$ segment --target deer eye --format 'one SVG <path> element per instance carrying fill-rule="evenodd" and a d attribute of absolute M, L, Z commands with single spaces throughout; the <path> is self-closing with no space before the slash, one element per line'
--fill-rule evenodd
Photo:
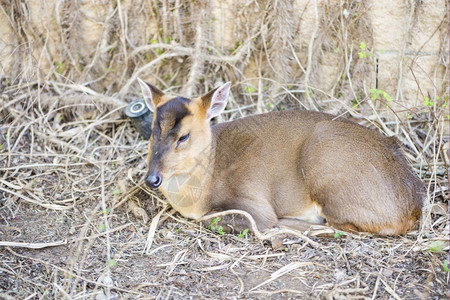
<path fill-rule="evenodd" d="M 189 132 L 188 134 L 181 136 L 178 140 L 177 145 L 178 145 L 183 142 L 187 141 L 190 135 Z"/>

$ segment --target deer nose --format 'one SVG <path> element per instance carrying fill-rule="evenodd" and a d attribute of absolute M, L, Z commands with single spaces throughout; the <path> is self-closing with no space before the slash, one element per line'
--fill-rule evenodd
<path fill-rule="evenodd" d="M 150 174 L 146 177 L 145 181 L 146 185 L 152 189 L 156 189 L 161 185 L 162 181 L 162 177 L 158 174 Z"/>

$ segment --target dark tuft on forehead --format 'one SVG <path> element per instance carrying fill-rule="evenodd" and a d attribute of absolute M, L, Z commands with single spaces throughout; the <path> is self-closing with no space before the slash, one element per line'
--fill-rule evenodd
<path fill-rule="evenodd" d="M 157 121 L 159 122 L 164 118 L 171 117 L 179 121 L 179 120 L 183 119 L 186 115 L 190 114 L 189 110 L 185 107 L 190 103 L 191 100 L 183 97 L 175 97 L 167 102 L 161 106 L 157 108 Z"/>
<path fill-rule="evenodd" d="M 155 130 L 155 138 L 159 140 L 161 136 L 162 137 L 166 136 L 169 131 L 176 133 L 179 129 L 180 121 L 186 116 L 191 114 L 189 110 L 185 107 L 191 102 L 191 100 L 180 96 L 172 99 L 167 102 L 156 109 L 156 115 Z"/>

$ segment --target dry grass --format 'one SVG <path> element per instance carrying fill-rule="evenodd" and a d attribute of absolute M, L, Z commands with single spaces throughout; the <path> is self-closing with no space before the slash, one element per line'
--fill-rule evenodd
<path fill-rule="evenodd" d="M 443 270 L 443 262 L 448 251 L 447 237 L 448 229 L 446 172 L 438 151 L 442 148 L 443 137 L 439 135 L 442 129 L 432 123 L 416 125 L 415 132 L 428 132 L 423 135 L 409 133 L 413 140 L 420 142 L 421 159 L 414 162 L 428 186 L 427 204 L 421 228 L 403 237 L 391 238 L 366 235 L 345 235 L 339 239 L 314 237 L 321 229 L 313 229 L 307 238 L 297 233 L 281 232 L 283 247 L 273 251 L 271 240 L 262 240 L 253 235 L 242 238 L 231 235 L 222 236 L 182 218 L 167 207 L 163 199 L 148 191 L 140 182 L 145 170 L 146 142 L 141 140 L 129 122 L 123 119 L 120 112 L 123 106 L 109 103 L 110 99 L 91 96 L 69 89 L 86 107 L 82 114 L 76 109 L 66 109 L 74 104 L 39 108 L 39 101 L 48 101 L 47 94 L 28 87 L 11 86 L 4 93 L 12 97 L 2 103 L 3 122 L 0 158 L 2 174 L 0 181 L 2 228 L 2 256 L 0 284 L 6 294 L 19 298 L 84 298 L 102 294 L 124 297 L 168 297 L 181 298 L 186 294 L 208 298 L 273 296 L 343 298 L 390 298 L 441 297 L 445 295 L 448 276 Z M 250 108 L 241 110 L 244 114 L 252 112 Z M 413 147 L 406 147 L 413 158 Z M 58 96 L 69 102 L 71 97 Z"/>
<path fill-rule="evenodd" d="M 37 29 L 30 26 L 24 16 L 28 6 L 12 0 L 10 6 L 2 5 L 3 11 L 17 27 L 22 46 L 41 49 L 38 61 L 25 51 L 14 53 L 22 63 L 16 74 L 1 75 L 0 121 L 0 299 L 53 299 L 118 298 L 122 299 L 185 298 L 260 298 L 389 299 L 446 298 L 449 276 L 443 265 L 449 250 L 448 183 L 448 160 L 443 156 L 450 137 L 444 135 L 445 120 L 448 108 L 434 96 L 432 106 L 419 104 L 401 111 L 391 109 L 403 105 L 397 96 L 387 108 L 382 96 L 374 102 L 369 91 L 375 60 L 358 60 L 359 41 L 365 40 L 370 48 L 370 25 L 365 15 L 368 9 L 364 4 L 346 3 L 340 6 L 327 5 L 311 9 L 327 9 L 328 17 L 318 21 L 311 39 L 299 45 L 292 42 L 298 25 L 290 1 L 280 1 L 277 9 L 264 9 L 255 3 L 246 3 L 236 20 L 237 32 L 235 49 L 224 49 L 213 43 L 207 16 L 211 9 L 208 2 L 203 6 L 176 0 L 144 3 L 126 8 L 108 8 L 101 42 L 90 54 L 83 53 L 76 42 L 80 35 L 81 9 L 71 2 L 62 2 L 56 18 L 60 29 L 58 51 L 67 54 L 64 61 L 40 43 L 31 44 Z M 307 233 L 277 232 L 251 234 L 244 237 L 219 234 L 183 218 L 173 211 L 160 196 L 150 191 L 142 184 L 147 146 L 123 114 L 126 103 L 139 95 L 136 76 L 145 77 L 169 91 L 192 95 L 201 93 L 222 81 L 232 80 L 234 84 L 228 107 L 220 122 L 259 112 L 289 108 L 306 108 L 330 111 L 348 116 L 399 138 L 411 163 L 427 185 L 427 199 L 420 228 L 406 235 L 398 237 L 345 234 L 338 238 L 321 238 L 316 235 L 330 229 L 316 228 Z M 343 49 L 335 81 L 326 92 L 321 86 L 322 74 L 319 65 L 327 50 Z M 163 29 L 157 33 L 137 33 L 143 14 Z M 343 18 L 345 9 L 358 14 L 357 18 Z M 52 68 L 44 75 L 38 69 L 46 62 Z M 307 50 L 303 58 L 291 50 L 299 47 Z M 443 83 L 431 77 L 437 89 Z M 408 64 L 420 64 L 413 58 Z M 254 72 L 246 73 L 250 65 Z"/>

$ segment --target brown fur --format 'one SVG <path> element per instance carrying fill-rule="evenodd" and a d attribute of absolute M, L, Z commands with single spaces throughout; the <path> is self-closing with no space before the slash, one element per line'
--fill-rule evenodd
<path fill-rule="evenodd" d="M 400 151 L 395 139 L 382 136 L 379 132 L 327 114 L 308 111 L 284 111 L 252 116 L 216 125 L 211 127 L 205 116 L 214 94 L 210 92 L 202 98 L 193 99 L 183 106 L 191 113 L 183 118 L 173 138 L 169 134 L 166 140 L 155 141 L 151 138 L 149 151 L 150 173 L 156 170 L 162 174 L 163 181 L 160 188 L 174 208 L 186 217 L 197 219 L 210 212 L 232 209 L 240 209 L 251 213 L 260 231 L 280 225 L 303 230 L 313 224 L 327 224 L 343 230 L 370 232 L 389 235 L 402 234 L 413 228 L 421 213 L 424 194 L 424 185 L 413 172 Z M 249 226 L 245 219 L 232 217 L 224 219 L 239 232 Z M 154 120 L 158 118 L 158 107 L 172 100 L 159 94 L 160 101 L 154 101 L 156 108 Z M 161 123 L 169 124 L 165 131 L 169 133 L 176 117 L 169 113 Z M 187 133 L 191 135 L 186 143 L 176 143 L 179 138 Z M 157 147 L 164 149 L 164 154 L 156 157 L 154 152 Z"/>

